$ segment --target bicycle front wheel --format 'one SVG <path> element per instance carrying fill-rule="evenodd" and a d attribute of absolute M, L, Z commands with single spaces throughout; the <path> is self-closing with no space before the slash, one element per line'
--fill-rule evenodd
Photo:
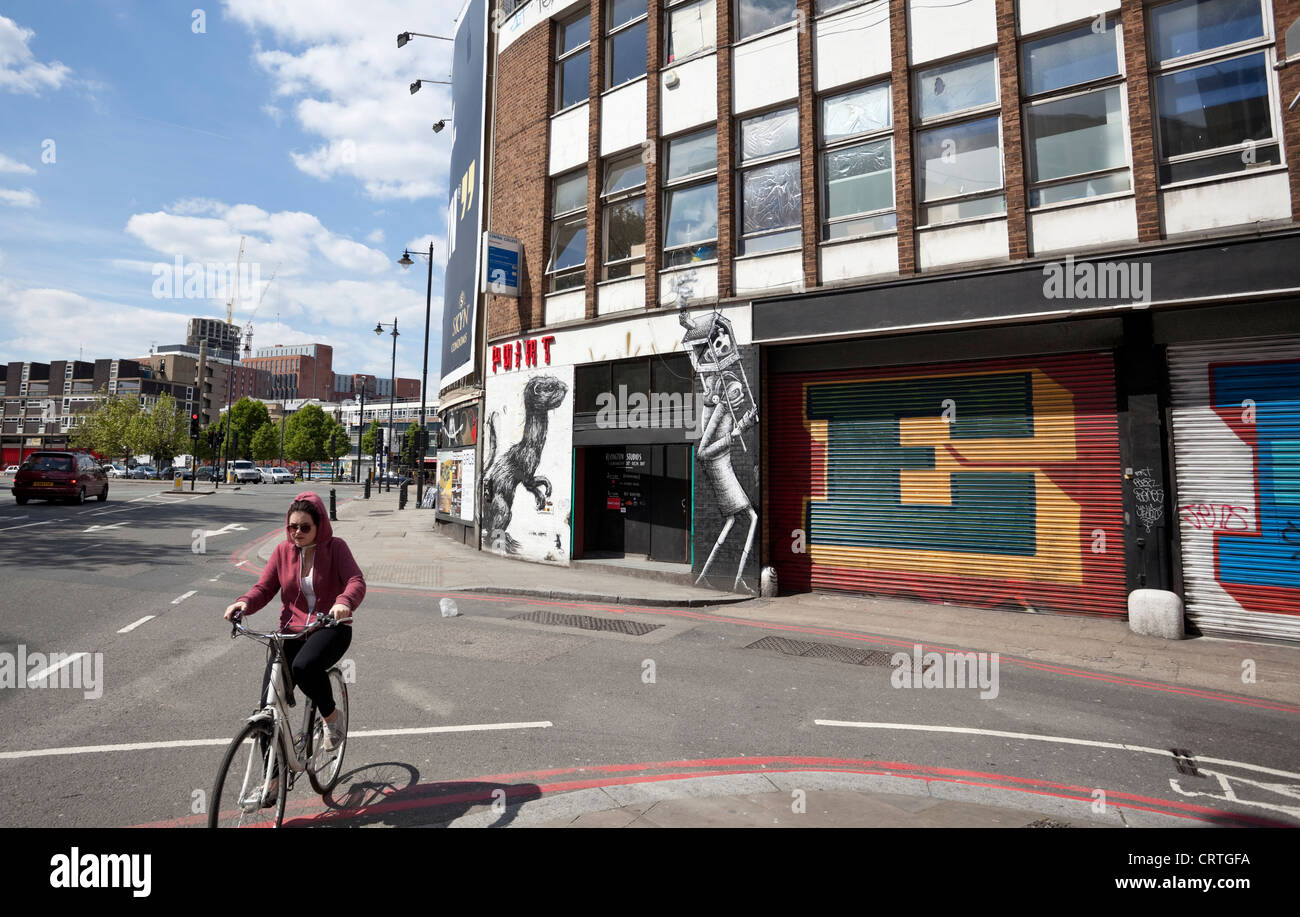
<path fill-rule="evenodd" d="M 215 785 L 209 800 L 209 828 L 279 827 L 282 823 L 287 797 L 287 768 L 283 766 L 282 752 L 273 740 L 273 729 L 268 721 L 247 722 L 228 748 L 218 772 Z M 268 770 L 277 785 L 272 787 L 269 799 L 266 793 Z"/>
<path fill-rule="evenodd" d="M 317 710 L 312 731 L 312 743 L 307 769 L 308 776 L 313 789 L 322 796 L 330 792 L 336 784 L 341 773 L 347 739 L 349 716 L 347 688 L 340 670 L 334 666 L 328 673 L 339 717 L 338 724 L 341 734 L 340 740 L 332 750 L 327 751 L 322 744 L 324 723 Z"/>

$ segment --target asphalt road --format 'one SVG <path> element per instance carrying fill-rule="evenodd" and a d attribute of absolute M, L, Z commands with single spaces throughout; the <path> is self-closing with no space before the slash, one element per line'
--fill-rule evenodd
<path fill-rule="evenodd" d="M 485 823 L 510 823 L 542 797 L 625 779 L 764 773 L 854 772 L 934 777 L 961 793 L 1014 797 L 1027 812 L 1055 812 L 1060 797 L 1106 799 L 1113 808 L 1071 824 L 1300 824 L 1300 762 L 1293 710 L 1191 692 L 1167 692 L 1028 667 L 1002 666 L 994 698 L 977 689 L 897 689 L 891 667 L 793 655 L 751 644 L 772 633 L 704 610 L 595 607 L 486 595 L 456 596 L 459 617 L 439 614 L 440 591 L 372 585 L 358 615 L 352 648 L 351 727 L 344 781 L 325 803 L 302 782 L 289 797 L 288 820 L 301 824 L 419 825 L 482 814 Z M 208 495 L 172 494 L 156 482 L 113 482 L 109 501 L 79 506 L 0 501 L 0 653 L 102 653 L 100 689 L 11 687 L 0 691 L 0 779 L 7 790 L 0 826 L 184 825 L 197 823 L 225 746 L 257 701 L 264 651 L 250 640 L 232 640 L 220 613 L 254 580 L 248 566 L 235 566 L 235 553 L 280 527 L 291 488 L 251 487 Z M 642 635 L 587 630 L 514 618 L 540 610 L 655 626 Z M 1188 749 L 1195 763 L 1173 762 L 1169 749 Z M 503 814 L 491 805 L 502 789 L 509 806 Z M 251 620 L 269 629 L 273 610 Z"/>

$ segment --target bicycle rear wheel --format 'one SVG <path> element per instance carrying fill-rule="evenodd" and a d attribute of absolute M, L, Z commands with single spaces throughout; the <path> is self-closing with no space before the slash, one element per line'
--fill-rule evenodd
<path fill-rule="evenodd" d="M 286 803 L 288 770 L 284 763 L 282 750 L 272 741 L 273 731 L 269 721 L 248 722 L 229 746 L 217 774 L 216 782 L 209 800 L 209 827 L 279 827 L 282 822 Z M 269 769 L 278 779 L 278 787 L 269 805 L 263 805 L 262 795 Z"/>
<path fill-rule="evenodd" d="M 322 796 L 330 792 L 336 784 L 341 773 L 347 741 L 349 712 L 347 688 L 339 668 L 333 666 L 328 673 L 339 717 L 338 723 L 342 736 L 333 750 L 327 752 L 322 746 L 323 720 L 316 710 L 311 731 L 311 746 L 307 768 L 307 773 L 313 789 Z"/>

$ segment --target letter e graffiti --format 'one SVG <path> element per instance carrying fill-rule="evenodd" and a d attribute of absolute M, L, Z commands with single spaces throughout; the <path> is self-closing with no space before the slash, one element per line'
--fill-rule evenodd
<path fill-rule="evenodd" d="M 806 792 L 801 789 L 794 789 L 792 792 L 793 803 L 792 801 L 791 809 L 794 814 L 806 814 Z"/>
<path fill-rule="evenodd" d="M 1256 684 L 1256 662 L 1252 659 L 1244 659 L 1242 665 L 1242 680 L 1243 684 Z"/>
<path fill-rule="evenodd" d="M 644 684 L 656 684 L 656 665 L 653 659 L 644 659 L 641 665 L 642 667 L 641 679 Z"/>
<path fill-rule="evenodd" d="M 494 814 L 501 815 L 505 813 L 506 809 L 506 791 L 499 787 L 493 789 L 491 794 L 493 799 L 492 808 Z"/>
<path fill-rule="evenodd" d="M 956 420 L 956 402 L 952 399 L 945 399 L 940 403 L 943 410 L 941 416 L 944 422 L 948 424 L 953 424 Z"/>
<path fill-rule="evenodd" d="M 1244 424 L 1255 424 L 1256 420 L 1256 402 L 1252 399 L 1244 399 L 1241 404 L 1242 410 L 1241 422 Z"/>
<path fill-rule="evenodd" d="M 1106 554 L 1106 538 L 1104 529 L 1097 528 L 1091 532 L 1092 542 L 1091 549 L 1094 554 Z"/>
<path fill-rule="evenodd" d="M 1091 806 L 1093 812 L 1097 814 L 1105 814 L 1106 810 L 1106 795 L 1104 790 L 1100 789 L 1095 789 L 1092 794 L 1094 800 Z"/>
<path fill-rule="evenodd" d="M 206 554 L 206 534 L 203 528 L 197 528 L 192 530 L 191 534 L 192 540 L 191 549 L 193 554 Z"/>
<path fill-rule="evenodd" d="M 206 15 L 203 9 L 194 9 L 192 12 L 192 33 L 197 34 L 206 34 Z"/>
<path fill-rule="evenodd" d="M 792 553 L 797 553 L 799 554 L 806 553 L 806 534 L 804 529 L 796 529 L 791 532 L 792 543 L 791 548 Z"/>
<path fill-rule="evenodd" d="M 200 789 L 196 789 L 192 791 L 191 814 L 206 814 L 206 795 L 204 790 Z"/>

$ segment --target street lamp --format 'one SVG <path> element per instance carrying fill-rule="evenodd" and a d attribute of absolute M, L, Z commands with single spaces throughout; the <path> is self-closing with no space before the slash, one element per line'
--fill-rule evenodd
<path fill-rule="evenodd" d="M 445 128 L 446 124 L 452 121 L 451 117 L 445 119 L 441 119 L 432 125 L 432 129 L 435 133 L 439 133 Z"/>
<path fill-rule="evenodd" d="M 422 79 L 418 79 L 410 84 L 409 88 L 412 95 L 419 91 L 423 83 L 431 83 L 451 85 L 451 81 L 446 80 Z"/>
<path fill-rule="evenodd" d="M 392 363 L 390 379 L 390 410 L 388 420 L 388 433 L 385 444 L 386 457 L 385 461 L 386 477 L 386 485 L 385 492 L 391 492 L 391 463 L 390 458 L 392 453 L 395 389 L 395 352 L 398 335 L 397 320 L 396 316 L 392 325 L 391 335 L 393 339 L 392 352 Z M 377 335 L 382 335 L 385 324 L 378 321 L 374 330 Z"/>
<path fill-rule="evenodd" d="M 425 37 L 449 41 L 455 41 L 452 38 L 423 33 L 409 31 L 407 32 L 399 33 L 397 37 L 397 46 L 399 49 L 405 46 L 413 36 Z"/>
<path fill-rule="evenodd" d="M 433 257 L 433 240 L 429 244 L 429 252 L 427 258 L 429 265 L 426 298 L 426 314 L 420 412 L 419 419 L 418 440 L 423 445 L 426 428 L 426 405 L 428 381 L 428 357 Z M 420 451 L 420 466 L 417 472 L 417 507 L 423 507 L 424 449 L 422 445 Z M 406 270 L 414 263 L 408 250 L 404 250 L 402 258 L 396 262 Z M 435 132 L 439 128 L 435 125 Z"/>

